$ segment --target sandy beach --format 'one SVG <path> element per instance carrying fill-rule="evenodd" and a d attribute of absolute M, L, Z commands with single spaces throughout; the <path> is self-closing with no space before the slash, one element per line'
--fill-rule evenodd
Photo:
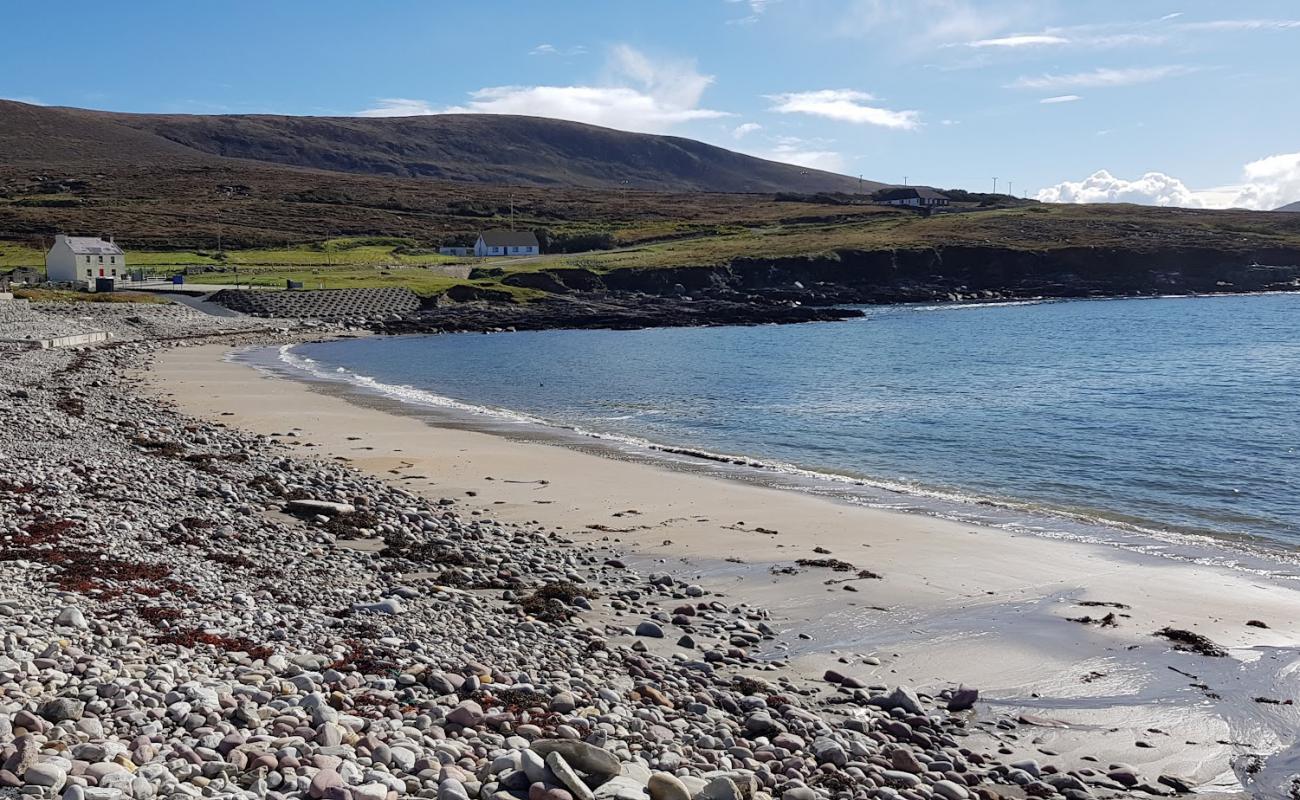
<path fill-rule="evenodd" d="M 157 396 L 175 402 L 179 410 L 276 438 L 320 459 L 336 459 L 428 497 L 453 499 L 460 510 L 509 521 L 536 521 L 585 542 L 607 545 L 637 568 L 688 578 L 734 602 L 751 602 L 772 608 L 782 643 L 769 653 L 803 678 L 818 679 L 829 666 L 871 685 L 906 681 L 930 693 L 962 683 L 982 691 L 978 726 L 1010 753 L 1041 754 L 1102 768 L 1117 761 L 1228 790 L 1249 754 L 1276 754 L 1261 776 L 1288 761 L 1298 720 L 1295 707 L 1255 701 L 1293 699 L 1300 635 L 1300 589 L 1243 571 L 1185 563 L 1104 546 L 1061 541 L 892 512 L 534 441 L 440 425 L 415 407 L 326 385 L 287 380 L 227 359 L 227 346 L 207 345 L 171 349 L 142 377 Z M 1225 659 L 1178 651 L 1153 633 L 1166 627 L 1193 631 L 1230 651 Z M 855 571 L 795 566 L 799 559 L 839 559 Z M 995 728 L 1000 717 L 1038 722 L 1008 733 Z M 1114 626 L 1076 621 L 1114 612 Z M 859 569 L 882 577 L 855 579 Z"/>

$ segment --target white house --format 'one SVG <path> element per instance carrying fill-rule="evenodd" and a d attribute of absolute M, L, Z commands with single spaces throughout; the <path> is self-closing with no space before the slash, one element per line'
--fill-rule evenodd
<path fill-rule="evenodd" d="M 76 237 L 59 234 L 45 258 L 47 281 L 59 283 L 80 283 L 93 290 L 97 278 L 117 279 L 126 275 L 126 260 L 123 250 L 115 244 L 111 236 L 107 241 L 98 237 Z"/>
<path fill-rule="evenodd" d="M 477 257 L 496 256 L 521 256 L 538 255 L 540 251 L 538 240 L 532 232 L 521 232 L 499 229 L 481 232 L 473 249 Z"/>
<path fill-rule="evenodd" d="M 922 207 L 947 206 L 950 198 L 928 187 L 903 187 L 881 190 L 874 195 L 874 203 L 885 205 L 900 205 Z"/>

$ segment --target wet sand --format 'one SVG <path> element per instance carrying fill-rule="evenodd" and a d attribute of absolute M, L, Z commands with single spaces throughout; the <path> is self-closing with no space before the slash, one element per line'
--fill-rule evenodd
<path fill-rule="evenodd" d="M 1165 772 L 1230 791 L 1238 785 L 1230 765 L 1248 753 L 1277 753 L 1257 776 L 1265 780 L 1289 763 L 1300 716 L 1295 706 L 1256 703 L 1256 696 L 1286 701 L 1300 695 L 1300 587 L 1243 571 L 1173 561 L 1099 545 L 1053 540 L 923 516 L 871 509 L 813 495 L 748 484 L 694 471 L 613 458 L 547 443 L 450 427 L 415 407 L 326 384 L 286 380 L 225 359 L 227 348 L 209 345 L 172 349 L 144 376 L 154 391 L 190 413 L 276 437 L 304 455 L 343 460 L 415 492 L 454 499 L 461 510 L 516 521 L 537 520 L 586 541 L 605 542 L 638 569 L 670 571 L 737 601 L 771 608 L 783 644 L 769 653 L 805 679 L 818 679 L 828 666 L 873 685 L 907 682 L 926 692 L 964 683 L 982 690 L 975 727 L 1006 738 L 1010 752 L 1060 754 L 1057 760 L 1101 769 L 1116 761 L 1132 764 L 1150 781 Z M 1195 631 L 1231 651 L 1226 659 L 1175 651 L 1152 633 L 1166 626 Z M 809 566 L 793 574 L 772 574 L 800 559 L 838 559 L 883 576 L 833 583 L 856 574 Z M 998 732 L 992 723 L 1028 714 L 1069 727 L 1029 725 Z M 1100 618 L 1114 611 L 1116 627 L 1079 623 L 1068 618 Z M 1247 627 L 1247 620 L 1264 620 L 1269 628 Z M 1126 606 L 1084 606 L 1085 601 Z"/>

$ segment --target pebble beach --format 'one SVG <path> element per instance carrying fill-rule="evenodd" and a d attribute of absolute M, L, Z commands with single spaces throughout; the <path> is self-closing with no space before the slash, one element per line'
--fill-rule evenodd
<path fill-rule="evenodd" d="M 339 420 L 347 401 L 323 417 L 291 395 L 261 411 L 303 417 L 300 427 L 243 410 L 218 410 L 220 392 L 175 368 L 194 351 L 283 344 L 329 333 L 318 328 L 210 317 L 179 306 L 107 307 L 84 312 L 114 338 L 95 348 L 40 350 L 12 347 L 0 353 L 0 395 L 6 399 L 0 453 L 0 796 L 101 800 L 199 797 L 471 800 L 899 800 L 1161 796 L 1192 791 L 1210 774 L 1239 776 L 1237 788 L 1216 782 L 1211 793 L 1286 796 L 1288 776 L 1267 755 L 1287 742 L 1195 742 L 1205 775 L 1167 767 L 1183 734 L 1174 728 L 1141 734 L 1143 742 L 1167 740 L 1163 760 L 1137 766 L 1078 745 L 1062 755 L 1042 739 L 1067 725 L 1050 715 L 985 705 L 980 685 L 989 668 L 943 662 L 943 680 L 920 683 L 867 652 L 828 649 L 801 661 L 798 646 L 822 633 L 815 624 L 795 625 L 779 594 L 725 589 L 702 565 L 736 555 L 735 542 L 692 551 L 652 550 L 650 540 L 690 539 L 681 531 L 613 529 L 609 509 L 629 506 L 593 480 L 584 518 L 535 505 L 523 514 L 516 494 L 538 489 L 498 480 L 503 514 L 493 514 L 481 469 L 469 489 L 465 470 L 411 480 L 354 462 L 343 448 L 373 447 L 364 427 L 333 424 L 330 438 L 305 420 Z M 1295 635 L 1294 590 L 1255 586 L 1241 602 L 1198 630 L 1209 643 L 1282 649 Z M 849 572 L 856 593 L 834 584 L 834 601 L 892 583 L 906 593 L 908 568 L 883 545 L 868 564 L 846 542 L 800 540 L 798 577 L 819 588 Z M 1190 643 L 1152 638 L 1155 625 L 1185 624 L 1170 607 L 1199 577 L 1170 574 L 1164 604 L 1125 612 L 1139 617 L 1144 646 L 1164 652 Z M 777 544 L 761 532 L 745 559 L 770 578 Z M 1291 699 L 1277 692 L 1264 705 L 1282 730 L 1294 723 Z M 1233 659 L 1183 648 L 1177 664 L 1220 664 Z M 1135 576 L 1130 570 L 1098 588 L 1104 595 Z M 173 365 L 162 387 L 152 376 L 159 361 Z"/>

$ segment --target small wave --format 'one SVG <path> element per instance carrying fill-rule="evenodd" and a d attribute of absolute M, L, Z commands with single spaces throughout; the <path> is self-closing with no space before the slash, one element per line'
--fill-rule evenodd
<path fill-rule="evenodd" d="M 464 403 L 432 392 L 407 385 L 398 385 L 383 383 L 370 376 L 359 375 L 341 367 L 331 371 L 318 368 L 316 360 L 294 353 L 292 344 L 279 347 L 279 360 L 288 366 L 324 380 L 344 381 L 404 402 L 433 406 L 481 415 L 487 415 L 507 422 L 547 425 L 547 421 L 527 414 L 501 409 Z"/>
<path fill-rule="evenodd" d="M 1039 305 L 1058 301 L 1042 299 L 1027 300 L 982 302 L 975 301 L 971 302 L 957 302 L 934 305 L 906 306 L 905 308 L 910 311 L 930 312 L 937 311 L 967 310 Z"/>

